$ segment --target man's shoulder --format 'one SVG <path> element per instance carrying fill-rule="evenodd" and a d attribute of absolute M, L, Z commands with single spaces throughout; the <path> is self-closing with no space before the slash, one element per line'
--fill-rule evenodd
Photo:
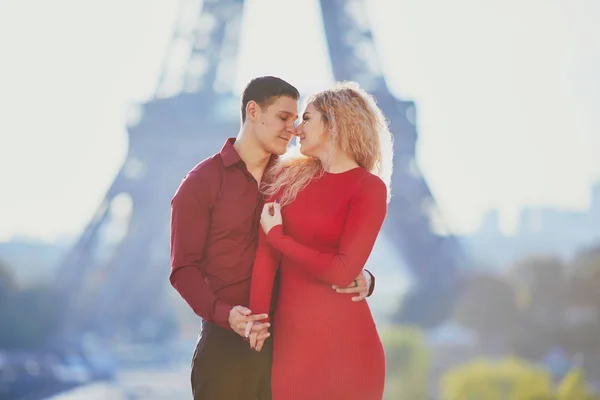
<path fill-rule="evenodd" d="M 217 153 L 201 161 L 197 164 L 188 172 L 187 176 L 200 177 L 205 176 L 209 176 L 213 175 L 218 172 L 224 168 L 220 153 Z"/>
<path fill-rule="evenodd" d="M 220 185 L 220 180 L 222 169 L 224 168 L 219 152 L 201 161 L 188 172 L 182 179 L 178 192 L 181 192 L 181 190 L 192 191 L 200 190 L 204 191 L 208 190 L 209 192 L 213 189 L 217 190 Z"/>

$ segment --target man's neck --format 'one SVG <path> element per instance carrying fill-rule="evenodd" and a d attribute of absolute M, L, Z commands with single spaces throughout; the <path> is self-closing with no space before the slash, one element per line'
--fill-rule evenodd
<path fill-rule="evenodd" d="M 269 161 L 271 155 L 263 150 L 250 135 L 242 130 L 238 135 L 233 145 L 234 148 L 246 165 L 246 168 L 250 171 L 264 171 Z"/>

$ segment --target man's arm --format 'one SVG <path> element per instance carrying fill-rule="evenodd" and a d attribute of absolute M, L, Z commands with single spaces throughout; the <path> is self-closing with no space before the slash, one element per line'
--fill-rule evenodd
<path fill-rule="evenodd" d="M 232 330 L 228 321 L 230 311 L 233 306 L 215 296 L 205 279 L 201 270 L 201 262 L 203 258 L 210 222 L 210 184 L 199 175 L 197 171 L 193 171 L 183 180 L 171 202 L 171 267 L 170 282 L 197 315 L 207 321 L 215 323 L 224 328 Z"/>

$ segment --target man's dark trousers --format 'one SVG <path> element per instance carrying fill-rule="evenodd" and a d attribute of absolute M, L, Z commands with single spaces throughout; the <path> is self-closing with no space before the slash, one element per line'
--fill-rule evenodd
<path fill-rule="evenodd" d="M 270 372 L 272 359 L 272 338 L 268 339 L 260 353 L 250 349 L 249 343 L 245 341 L 236 333 L 225 329 L 215 324 L 203 321 L 201 335 L 197 343 L 192 362 L 191 382 L 194 400 L 271 400 Z"/>

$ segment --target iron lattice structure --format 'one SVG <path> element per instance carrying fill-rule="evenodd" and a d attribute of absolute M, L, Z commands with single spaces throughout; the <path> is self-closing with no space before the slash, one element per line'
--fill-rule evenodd
<path fill-rule="evenodd" d="M 139 107 L 129 128 L 129 149 L 127 158 L 94 217 L 58 269 L 57 285 L 63 293 L 68 294 L 60 339 L 76 338 L 89 331 L 104 338 L 134 332 L 143 337 L 156 336 L 163 317 L 172 314 L 165 300 L 169 270 L 169 222 L 170 200 L 182 178 L 195 164 L 217 151 L 227 137 L 234 136 L 239 128 L 238 115 L 239 97 L 233 94 L 231 79 L 235 71 L 243 9 L 243 0 L 205 0 L 202 5 L 196 0 L 182 1 L 180 14 L 154 98 Z M 434 200 L 415 162 L 416 129 L 414 103 L 399 100 L 390 93 L 381 70 L 363 2 L 359 0 L 321 0 L 321 10 L 335 80 L 353 80 L 374 95 L 390 122 L 395 142 L 395 157 L 393 181 L 394 194 L 383 233 L 388 236 L 414 276 L 415 287 L 404 301 L 397 319 L 426 326 L 435 325 L 446 317 L 457 291 L 459 265 L 463 262 L 463 254 L 454 236 L 437 234 L 433 224 L 438 218 Z"/>

